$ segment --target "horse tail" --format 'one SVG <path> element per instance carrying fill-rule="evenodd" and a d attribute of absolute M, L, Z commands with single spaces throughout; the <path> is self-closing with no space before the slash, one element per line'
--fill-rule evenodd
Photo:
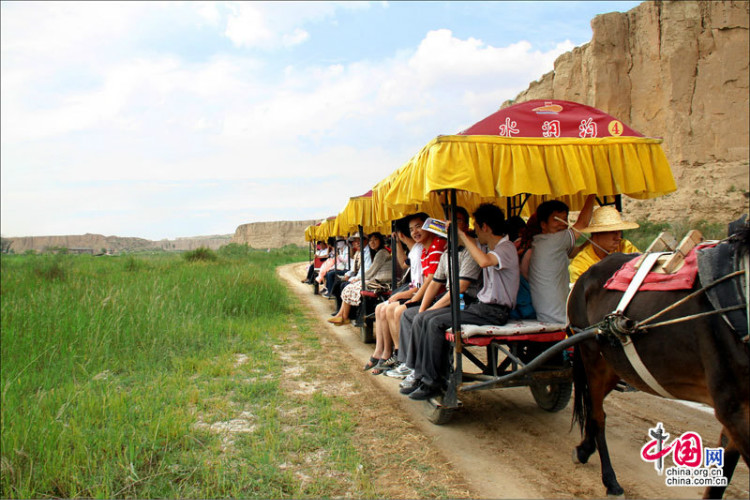
<path fill-rule="evenodd" d="M 577 422 L 582 435 L 584 434 L 586 422 L 590 414 L 592 406 L 590 388 L 579 344 L 574 347 L 573 360 L 574 394 L 573 419 L 571 427 Z"/>

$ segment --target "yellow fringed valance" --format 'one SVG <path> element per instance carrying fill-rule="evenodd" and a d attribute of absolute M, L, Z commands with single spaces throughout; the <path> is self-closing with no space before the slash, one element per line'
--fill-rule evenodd
<path fill-rule="evenodd" d="M 529 215 L 543 199 L 561 199 L 568 202 L 571 210 L 579 210 L 587 194 L 606 196 L 621 194 L 640 199 L 656 197 L 674 191 L 676 187 L 670 168 L 658 139 L 638 137 L 576 138 L 510 138 L 494 136 L 458 136 L 440 136 L 429 143 L 408 162 L 388 178 L 387 190 L 374 191 L 375 204 L 383 211 L 388 207 L 397 212 L 429 201 L 433 192 L 449 189 L 466 191 L 464 205 L 477 205 L 484 201 L 493 201 L 503 208 L 507 197 L 527 192 L 532 195 L 524 212 Z"/>

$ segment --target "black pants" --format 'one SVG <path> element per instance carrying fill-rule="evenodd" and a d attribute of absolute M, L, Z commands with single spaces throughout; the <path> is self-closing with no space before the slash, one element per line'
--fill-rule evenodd
<path fill-rule="evenodd" d="M 422 322 L 417 321 L 412 324 L 412 345 L 417 348 L 414 353 L 415 372 L 414 376 L 425 384 L 432 387 L 443 387 L 449 374 L 450 360 L 450 344 L 445 338 L 445 331 L 452 326 L 452 319 L 450 307 L 440 314 L 427 315 Z M 465 310 L 461 312 L 461 324 L 489 325 L 503 325 L 507 322 L 509 314 L 509 308 L 505 306 L 488 304 L 477 302 L 467 306 Z"/>

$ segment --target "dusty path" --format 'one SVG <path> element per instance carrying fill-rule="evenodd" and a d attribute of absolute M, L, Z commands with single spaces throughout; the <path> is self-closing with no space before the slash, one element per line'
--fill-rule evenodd
<path fill-rule="evenodd" d="M 412 401 L 398 393 L 398 380 L 358 370 L 369 359 L 373 346 L 361 343 L 358 329 L 350 325 L 335 327 L 325 322 L 333 310 L 333 302 L 313 294 L 310 286 L 301 283 L 307 264 L 293 264 L 279 268 L 279 274 L 289 287 L 320 321 L 320 334 L 335 339 L 341 351 L 334 354 L 340 359 L 348 355 L 353 365 L 353 375 L 364 384 L 370 384 L 391 401 L 394 409 L 403 413 L 393 415 L 394 422 L 407 420 L 433 444 L 437 460 L 445 460 L 468 485 L 470 496 L 477 498 L 599 498 L 606 494 L 601 482 L 598 455 L 594 455 L 588 465 L 572 464 L 571 453 L 580 440 L 577 428 L 570 432 L 572 404 L 558 413 L 548 413 L 538 408 L 527 388 L 513 388 L 462 394 L 463 408 L 444 426 L 433 425 L 424 416 L 425 404 Z M 615 393 L 606 400 L 608 443 L 615 470 L 628 498 L 701 498 L 703 487 L 667 487 L 652 465 L 641 460 L 640 449 L 645 443 L 648 430 L 660 421 L 673 437 L 692 430 L 704 438 L 704 446 L 713 446 L 721 428 L 711 413 L 702 410 L 637 392 L 633 393 Z M 748 469 L 741 461 L 725 498 L 749 498 Z M 365 396 L 358 396 L 363 407 L 372 403 Z"/>

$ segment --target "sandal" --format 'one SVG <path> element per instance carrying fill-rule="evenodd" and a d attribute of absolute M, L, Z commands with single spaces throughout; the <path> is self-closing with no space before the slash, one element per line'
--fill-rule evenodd
<path fill-rule="evenodd" d="M 387 367 L 383 366 L 383 362 L 387 361 L 385 359 L 380 359 L 378 363 L 371 372 L 372 375 L 379 375 L 385 372 L 388 368 Z"/>
<path fill-rule="evenodd" d="M 371 369 L 375 367 L 379 362 L 379 358 L 371 357 L 370 358 L 366 365 L 364 366 L 363 371 L 366 371 Z"/>

